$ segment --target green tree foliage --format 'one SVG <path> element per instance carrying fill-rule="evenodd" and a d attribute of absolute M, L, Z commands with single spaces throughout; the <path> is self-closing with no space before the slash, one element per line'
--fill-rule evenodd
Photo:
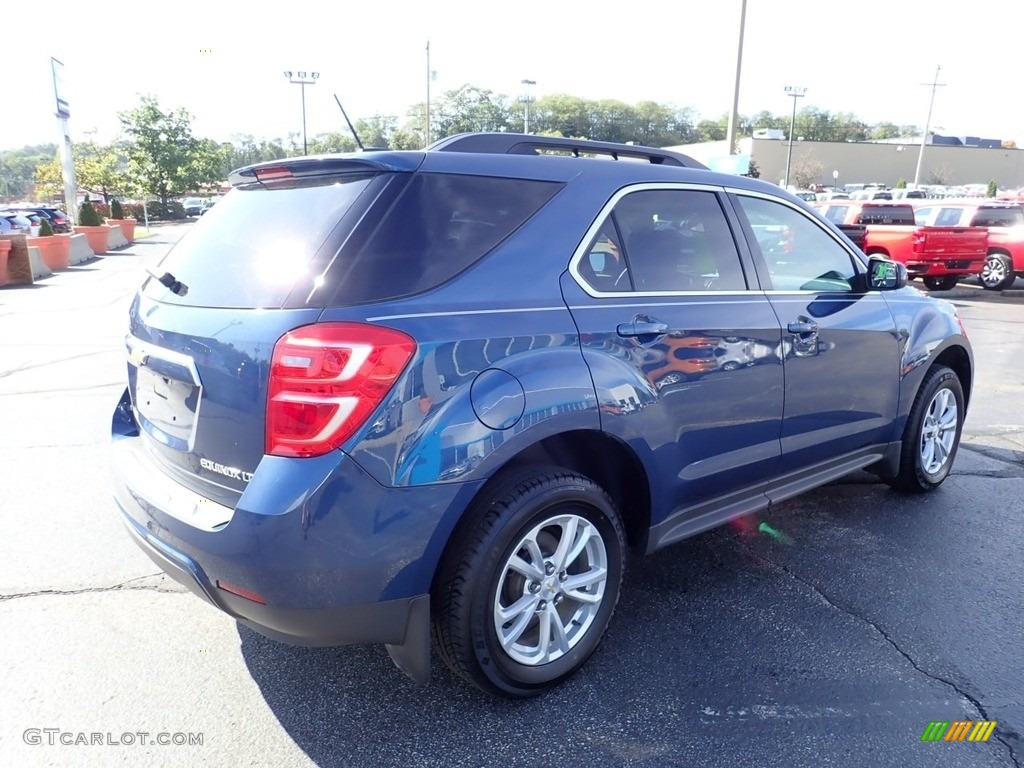
<path fill-rule="evenodd" d="M 44 217 L 40 219 L 40 223 L 38 235 L 40 237 L 46 237 L 53 236 L 54 233 L 52 227 L 48 218 Z"/>
<path fill-rule="evenodd" d="M 115 146 L 100 146 L 90 142 L 73 145 L 73 153 L 76 181 L 79 190 L 101 196 L 107 204 L 113 195 L 125 193 L 129 184 L 127 173 L 127 154 L 123 148 Z"/>
<path fill-rule="evenodd" d="M 993 179 L 988 182 L 986 193 L 986 198 L 995 198 L 998 193 L 998 187 L 996 181 Z"/>
<path fill-rule="evenodd" d="M 17 150 L 0 151 L 0 196 L 17 199 L 32 197 L 35 183 L 37 167 L 50 162 L 56 157 L 58 147 L 54 144 L 39 144 L 41 145 L 26 146 Z"/>
<path fill-rule="evenodd" d="M 34 169 L 33 178 L 34 197 L 38 200 L 47 200 L 61 196 L 63 192 L 63 180 L 61 162 L 53 155 L 49 160 L 38 164 Z"/>
<path fill-rule="evenodd" d="M 111 213 L 110 218 L 117 220 L 125 218 L 125 213 L 123 207 L 118 199 L 114 198 L 110 204 L 110 209 Z"/>
<path fill-rule="evenodd" d="M 907 189 L 907 183 L 906 179 L 901 177 L 897 182 L 896 187 L 898 189 Z"/>
<path fill-rule="evenodd" d="M 163 110 L 154 96 L 144 96 L 139 107 L 119 114 L 123 131 L 128 140 L 129 164 L 128 174 L 144 193 L 157 196 L 165 206 L 169 198 L 195 190 L 202 184 L 217 181 L 222 177 L 223 161 L 219 145 L 209 140 L 200 140 L 193 135 L 191 125 L 193 117 L 184 109 Z"/>

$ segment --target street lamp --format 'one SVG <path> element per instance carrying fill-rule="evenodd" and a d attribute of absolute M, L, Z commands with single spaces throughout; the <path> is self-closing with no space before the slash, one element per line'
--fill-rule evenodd
<path fill-rule="evenodd" d="M 807 88 L 798 86 L 785 86 L 785 91 L 787 95 L 793 98 L 793 104 L 787 158 L 784 187 L 788 190 L 789 185 L 795 127 L 795 120 L 797 99 L 802 97 L 806 94 Z"/>
<path fill-rule="evenodd" d="M 528 79 L 520 80 L 522 85 L 526 86 L 526 93 L 521 99 L 525 106 L 524 117 L 524 134 L 529 134 L 529 119 L 530 105 L 533 99 L 530 90 L 531 86 L 536 85 L 536 81 Z"/>
<path fill-rule="evenodd" d="M 306 84 L 314 85 L 319 77 L 319 72 L 311 72 L 308 77 L 306 71 L 299 71 L 294 73 L 291 71 L 284 71 L 284 76 L 293 84 L 300 84 L 302 95 L 303 146 L 303 155 L 308 154 L 306 123 L 306 117 L 304 88 Z"/>

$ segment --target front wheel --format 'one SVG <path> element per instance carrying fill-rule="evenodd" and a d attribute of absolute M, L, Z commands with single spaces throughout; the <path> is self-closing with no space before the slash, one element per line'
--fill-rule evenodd
<path fill-rule="evenodd" d="M 898 490 L 919 493 L 935 490 L 950 473 L 958 446 L 965 416 L 963 389 L 957 375 L 947 367 L 937 366 L 927 373 L 913 405 L 903 434 L 899 473 L 888 482 Z"/>
<path fill-rule="evenodd" d="M 1010 258 L 1003 254 L 993 253 L 988 255 L 979 278 L 984 288 L 988 290 L 1002 290 L 1010 287 L 1014 282 L 1016 278 Z"/>
<path fill-rule="evenodd" d="M 948 275 L 939 277 L 924 277 L 923 281 L 926 287 L 932 291 L 945 291 L 953 288 L 959 283 L 959 276 L 955 275 Z"/>
<path fill-rule="evenodd" d="M 575 673 L 594 652 L 614 612 L 622 581 L 625 547 L 624 529 L 611 498 L 591 480 L 574 472 L 550 467 L 538 467 L 510 475 L 476 504 L 466 525 L 453 544 L 435 590 L 434 638 L 440 655 L 455 672 L 488 693 L 510 697 L 529 697 L 545 692 Z"/>

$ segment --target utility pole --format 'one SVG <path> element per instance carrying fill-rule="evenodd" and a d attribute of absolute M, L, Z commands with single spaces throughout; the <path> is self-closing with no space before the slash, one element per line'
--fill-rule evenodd
<path fill-rule="evenodd" d="M 728 155 L 736 154 L 736 133 L 738 118 L 738 105 L 740 85 L 745 19 L 747 0 L 741 0 L 739 39 L 737 53 L 736 70 L 732 109 L 729 117 L 727 137 L 728 143 Z"/>
<path fill-rule="evenodd" d="M 425 121 L 425 132 L 426 146 L 429 146 L 431 142 L 430 119 L 430 88 L 431 78 L 430 55 L 430 43 L 428 39 L 426 46 L 426 98 Z"/>
<path fill-rule="evenodd" d="M 793 98 L 793 104 L 791 122 L 789 136 L 789 144 L 787 156 L 786 169 L 784 184 L 784 188 L 788 190 L 790 178 L 790 172 L 792 157 L 795 128 L 795 120 L 797 99 L 806 95 L 807 88 L 799 86 L 785 86 L 785 91 L 787 95 Z"/>
<path fill-rule="evenodd" d="M 946 85 L 938 82 L 941 65 L 936 68 L 935 78 L 931 84 L 932 89 L 927 116 L 915 172 L 914 181 L 914 189 L 918 189 L 922 165 L 924 150 L 928 139 L 928 135 L 935 97 L 935 93 L 938 87 Z"/>

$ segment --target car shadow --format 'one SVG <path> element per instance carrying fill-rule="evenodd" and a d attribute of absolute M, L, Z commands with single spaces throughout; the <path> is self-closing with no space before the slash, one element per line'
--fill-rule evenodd
<path fill-rule="evenodd" d="M 295 648 L 272 641 L 243 626 L 238 627 L 243 658 L 268 707 L 298 747 L 317 765 L 549 765 L 557 754 L 559 763 L 598 766 L 674 764 L 696 738 L 721 738 L 722 721 L 705 715 L 710 702 L 762 695 L 767 673 L 776 696 L 780 689 L 798 697 L 818 680 L 859 679 L 857 669 L 836 672 L 830 660 L 832 642 L 849 643 L 849 625 L 834 634 L 824 629 L 820 660 L 802 651 L 797 662 L 780 626 L 784 615 L 811 613 L 798 624 L 851 624 L 848 616 L 827 610 L 794 589 L 786 564 L 793 558 L 816 557 L 818 530 L 831 525 L 831 514 L 817 514 L 828 506 L 829 489 L 819 489 L 798 505 L 784 505 L 779 512 L 742 519 L 631 562 L 615 617 L 598 651 L 576 675 L 544 696 L 523 700 L 492 699 L 458 677 L 434 655 L 430 685 L 417 686 L 393 665 L 383 647 Z M 880 501 L 890 492 L 878 483 L 874 489 L 861 484 L 843 491 L 865 501 L 858 518 L 881 521 L 892 515 Z M 873 637 L 854 653 L 876 653 Z M 737 745 L 752 735 L 736 734 Z"/>

